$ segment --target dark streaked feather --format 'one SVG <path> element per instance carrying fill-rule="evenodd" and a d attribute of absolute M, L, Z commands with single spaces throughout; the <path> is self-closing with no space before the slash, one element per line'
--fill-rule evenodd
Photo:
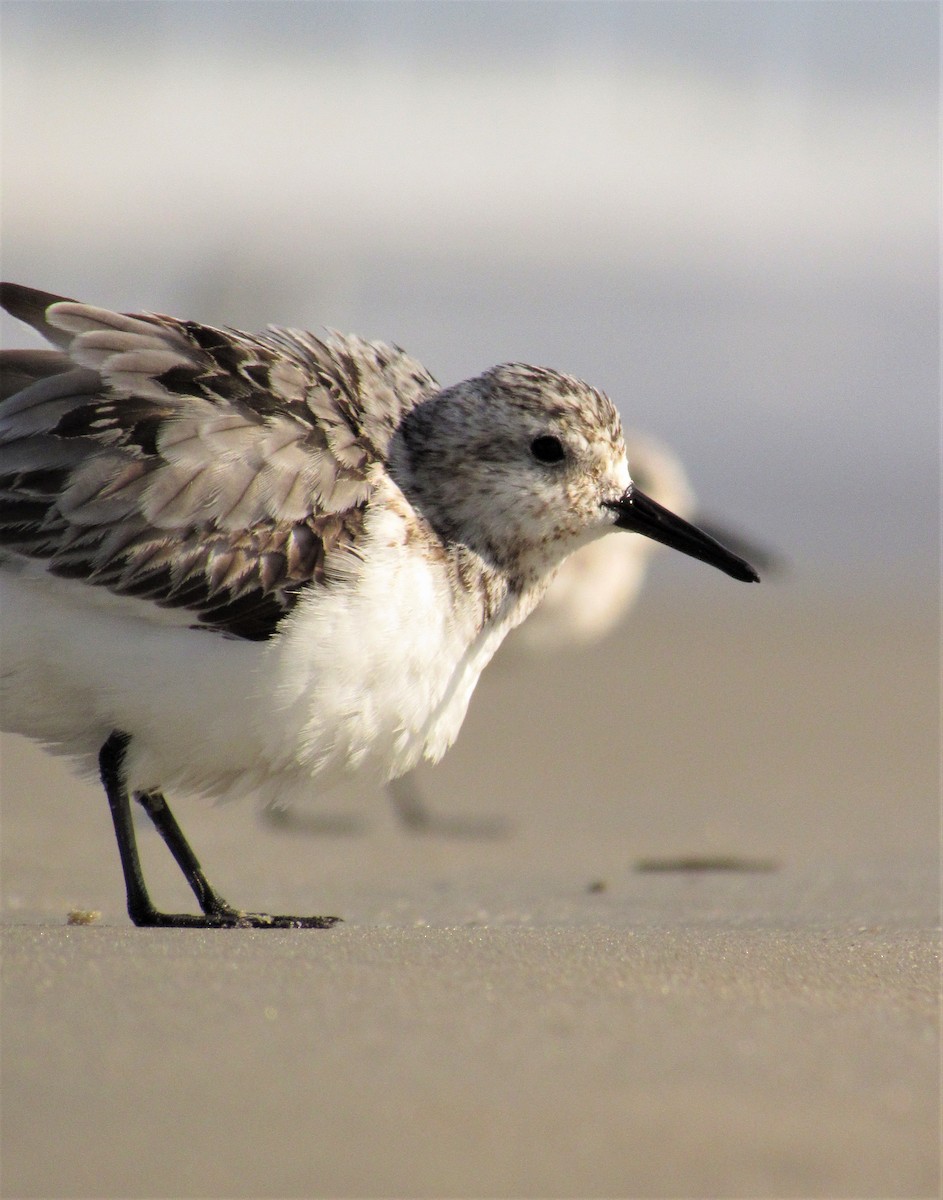
<path fill-rule="evenodd" d="M 3 378 L 0 417 L 0 545 L 8 555 L 40 561 L 54 574 L 190 612 L 207 628 L 254 640 L 270 637 L 305 587 L 329 582 L 338 560 L 357 552 L 365 510 L 391 437 L 403 414 L 438 387 L 426 371 L 395 348 L 334 335 L 323 341 L 310 334 L 279 330 L 254 336 L 149 314 L 116 314 L 15 285 L 2 285 L 3 305 L 63 349 L 58 351 L 6 351 L 0 360 Z"/>
<path fill-rule="evenodd" d="M 71 366 L 67 355 L 59 351 L 47 350 L 10 350 L 2 353 L 0 364 L 0 400 L 5 400 L 42 379 L 61 374 Z"/>

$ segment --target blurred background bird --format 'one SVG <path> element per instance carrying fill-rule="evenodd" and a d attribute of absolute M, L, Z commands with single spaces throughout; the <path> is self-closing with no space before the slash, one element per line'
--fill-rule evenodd
<path fill-rule="evenodd" d="M 565 560 L 535 611 L 505 639 L 482 681 L 487 703 L 487 681 L 493 670 L 526 672 L 539 657 L 570 653 L 574 673 L 582 669 L 574 652 L 620 634 L 642 589 L 651 559 L 662 547 L 650 539 L 633 534 L 619 539 L 600 539 L 585 546 Z M 771 570 L 774 577 L 783 564 L 779 555 L 698 510 L 692 485 L 679 456 L 657 438 L 630 429 L 624 432 L 633 482 L 660 504 L 702 528 L 756 565 L 766 577 Z M 391 781 L 385 788 L 403 828 L 414 833 L 491 837 L 508 833 L 513 820 L 507 812 L 458 816 L 435 814 L 423 799 L 420 781 L 431 769 L 421 768 Z M 323 818 L 283 806 L 265 809 L 260 818 L 282 829 L 318 831 L 324 828 Z M 495 798 L 495 802 L 513 810 L 513 797 Z"/>

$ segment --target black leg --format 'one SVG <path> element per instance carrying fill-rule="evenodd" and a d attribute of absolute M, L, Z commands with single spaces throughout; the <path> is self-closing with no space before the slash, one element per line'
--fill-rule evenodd
<path fill-rule="evenodd" d="M 187 841 L 162 793 L 148 793 L 134 793 L 134 799 L 138 801 L 147 813 L 179 866 L 205 914 L 218 915 L 224 912 L 236 912 L 209 883 L 195 854 Z"/>
<path fill-rule="evenodd" d="M 123 782 L 121 768 L 125 751 L 130 739 L 128 735 L 114 730 L 100 749 L 99 756 L 100 775 L 109 803 L 125 881 L 128 912 L 131 919 L 136 925 L 156 924 L 151 918 L 159 916 L 151 903 L 144 881 L 137 846 L 128 794 Z"/>
<path fill-rule="evenodd" d="M 160 793 L 137 793 L 136 797 L 145 809 L 182 871 L 203 909 L 203 915 L 162 913 L 153 906 L 145 885 L 137 848 L 130 803 L 122 769 L 124 756 L 131 737 L 120 731 L 114 731 L 103 745 L 99 755 L 101 777 L 110 806 L 125 880 L 129 916 L 136 925 L 215 928 L 227 927 L 278 928 L 328 928 L 339 920 L 333 917 L 300 917 L 243 912 L 232 907 L 211 886 L 164 798 Z"/>
<path fill-rule="evenodd" d="M 427 832 L 434 824 L 434 820 L 417 787 L 412 772 L 389 781 L 387 785 L 387 792 L 399 820 L 404 827 L 412 831 Z"/>

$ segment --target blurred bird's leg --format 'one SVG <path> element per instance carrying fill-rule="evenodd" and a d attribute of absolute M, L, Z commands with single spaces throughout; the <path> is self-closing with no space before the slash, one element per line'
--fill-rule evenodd
<path fill-rule="evenodd" d="M 387 791 L 397 817 L 404 828 L 414 832 L 427 832 L 434 823 L 434 818 L 422 797 L 415 779 L 415 772 L 410 772 L 388 782 Z"/>
<path fill-rule="evenodd" d="M 414 834 L 479 839 L 495 839 L 505 837 L 509 832 L 509 823 L 501 816 L 470 817 L 437 815 L 430 810 L 423 799 L 418 787 L 415 770 L 404 775 L 388 782 L 387 791 L 398 819 L 405 829 Z"/>

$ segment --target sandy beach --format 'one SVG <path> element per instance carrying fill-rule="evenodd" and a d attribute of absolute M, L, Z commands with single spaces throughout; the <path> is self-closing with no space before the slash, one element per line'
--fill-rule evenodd
<path fill-rule="evenodd" d="M 106 804 L 95 786 L 75 783 L 62 766 L 16 738 L 3 741 L 3 1195 L 11 1197 L 620 1196 L 931 1197 L 939 1192 L 938 886 L 933 610 L 914 601 L 833 602 L 782 586 L 741 593 L 716 587 L 695 610 L 662 587 L 646 595 L 634 622 L 608 647 L 485 677 L 458 747 L 419 782 L 442 827 L 422 837 L 400 829 L 384 796 L 341 792 L 276 827 L 245 805 L 219 809 L 182 799 L 176 810 L 212 879 L 237 904 L 343 916 L 332 932 L 137 931 L 128 923 Z M 157 838 L 141 831 L 149 881 L 165 907 L 190 903 Z M 100 909 L 96 925 L 67 926 L 70 909 Z"/>
<path fill-rule="evenodd" d="M 354 783 L 274 822 L 248 803 L 222 807 L 171 794 L 172 807 L 214 886 L 240 909 L 343 917 L 330 931 L 135 929 L 128 919 L 114 832 L 102 788 L 18 737 L 0 737 L 0 1194 L 7 1200 L 300 1200 L 329 1197 L 921 1200 L 940 1196 L 939 6 L 927 1 L 858 4 L 92 3 L 6 4 L 3 16 L 4 278 L 122 311 L 167 313 L 219 327 L 333 329 L 401 345 L 447 386 L 504 361 L 556 367 L 607 391 L 629 428 L 663 439 L 688 470 L 700 514 L 783 557 L 756 587 L 665 551 L 622 632 L 600 646 L 486 671 L 454 750 L 416 779 L 435 824 L 421 835 L 402 827 L 387 796 Z M 139 843 L 153 900 L 164 910 L 193 909 L 194 900 L 157 834 L 141 819 Z M 3 314 L 4 345 L 36 348 L 39 338 Z"/>

